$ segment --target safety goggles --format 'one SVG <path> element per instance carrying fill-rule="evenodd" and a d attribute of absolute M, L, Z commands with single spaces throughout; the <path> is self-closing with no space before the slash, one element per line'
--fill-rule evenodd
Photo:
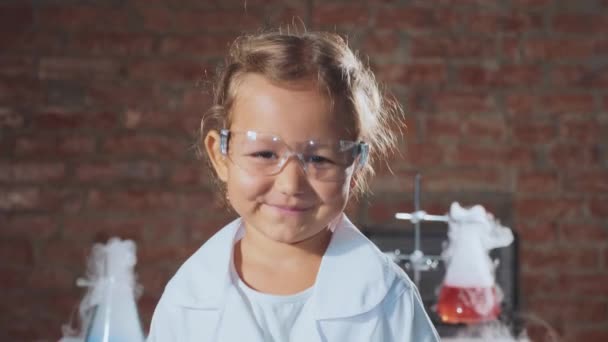
<path fill-rule="evenodd" d="M 294 144 L 293 147 L 288 145 L 279 136 L 251 131 L 240 132 L 224 129 L 220 130 L 220 151 L 239 167 L 250 174 L 257 176 L 270 176 L 278 174 L 291 157 L 296 157 L 300 165 L 308 177 L 323 181 L 338 181 L 343 180 L 357 168 L 362 167 L 367 161 L 369 147 L 367 143 L 343 140 L 335 142 L 325 142 L 314 140 L 310 140 Z"/>

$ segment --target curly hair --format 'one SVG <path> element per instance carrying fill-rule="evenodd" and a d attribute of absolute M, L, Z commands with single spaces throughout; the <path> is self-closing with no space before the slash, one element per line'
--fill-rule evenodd
<path fill-rule="evenodd" d="M 373 73 L 349 47 L 346 41 L 337 34 L 324 32 L 289 32 L 274 31 L 238 37 L 232 44 L 224 64 L 219 70 L 213 91 L 213 103 L 201 120 L 200 137 L 197 147 L 200 155 L 203 150 L 202 141 L 209 130 L 231 127 L 231 109 L 235 100 L 239 78 L 246 73 L 254 73 L 259 74 L 279 84 L 313 79 L 334 104 L 337 100 L 352 115 L 356 126 L 354 134 L 358 139 L 366 142 L 370 147 L 368 163 L 357 172 L 352 193 L 356 198 L 368 189 L 368 180 L 374 173 L 373 165 L 395 151 L 398 134 L 404 126 L 402 108 L 394 98 L 385 94 L 376 81 Z"/>

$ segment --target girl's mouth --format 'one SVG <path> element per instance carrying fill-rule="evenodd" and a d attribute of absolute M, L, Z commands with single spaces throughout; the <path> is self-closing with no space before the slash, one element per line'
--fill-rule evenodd
<path fill-rule="evenodd" d="M 269 206 L 278 211 L 285 214 L 299 214 L 307 211 L 312 208 L 310 207 L 312 206 L 288 206 L 284 205 L 268 204 Z"/>

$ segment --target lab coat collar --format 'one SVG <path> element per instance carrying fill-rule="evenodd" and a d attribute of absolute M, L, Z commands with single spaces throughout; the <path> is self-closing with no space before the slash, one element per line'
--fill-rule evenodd
<path fill-rule="evenodd" d="M 238 218 L 221 229 L 196 251 L 180 268 L 168 284 L 165 292 L 169 301 L 184 307 L 195 309 L 221 309 L 223 303 L 228 290 L 233 284 L 231 273 L 231 267 L 233 247 L 242 221 Z"/>
<path fill-rule="evenodd" d="M 370 310 L 380 303 L 386 295 L 395 277 L 395 273 L 390 270 L 390 260 L 353 225 L 343 213 L 338 221 L 329 245 L 323 257 L 311 299 L 315 316 L 319 319 L 328 319 L 354 316 Z M 221 309 L 227 292 L 234 287 L 235 281 L 231 274 L 232 250 L 242 222 L 240 218 L 226 226 L 210 239 L 183 265 L 169 284 L 167 288 L 174 288 L 170 296 L 173 302 L 185 307 L 196 309 Z"/>
<path fill-rule="evenodd" d="M 391 271 L 389 259 L 353 225 L 346 215 L 342 214 L 328 247 L 323 257 L 315 286 L 315 291 L 312 299 L 317 311 L 317 319 L 324 319 L 348 317 L 369 311 L 376 306 L 385 298 L 395 277 L 395 273 Z"/>

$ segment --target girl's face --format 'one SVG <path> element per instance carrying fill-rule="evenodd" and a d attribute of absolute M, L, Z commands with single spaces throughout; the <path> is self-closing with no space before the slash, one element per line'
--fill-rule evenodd
<path fill-rule="evenodd" d="M 307 176 L 297 158 L 291 156 L 278 174 L 270 176 L 253 175 L 233 163 L 229 158 L 219 155 L 219 145 L 217 132 L 212 132 L 207 136 L 206 145 L 220 179 L 226 182 L 229 201 L 239 215 L 243 218 L 247 229 L 254 229 L 266 237 L 275 241 L 292 244 L 305 240 L 324 230 L 333 219 L 342 212 L 347 203 L 352 175 L 348 174 L 345 179 L 338 181 L 322 181 Z M 296 84 L 280 85 L 272 83 L 262 76 L 254 74 L 245 74 L 241 79 L 236 91 L 236 98 L 233 106 L 231 131 L 237 132 L 252 131 L 279 136 L 289 146 L 295 146 L 299 143 L 313 139 L 325 141 L 352 140 L 357 139 L 352 134 L 354 125 L 348 115 L 342 113 L 338 110 L 339 106 L 332 107 L 329 99 L 317 89 L 316 84 L 311 81 L 303 81 Z"/>

